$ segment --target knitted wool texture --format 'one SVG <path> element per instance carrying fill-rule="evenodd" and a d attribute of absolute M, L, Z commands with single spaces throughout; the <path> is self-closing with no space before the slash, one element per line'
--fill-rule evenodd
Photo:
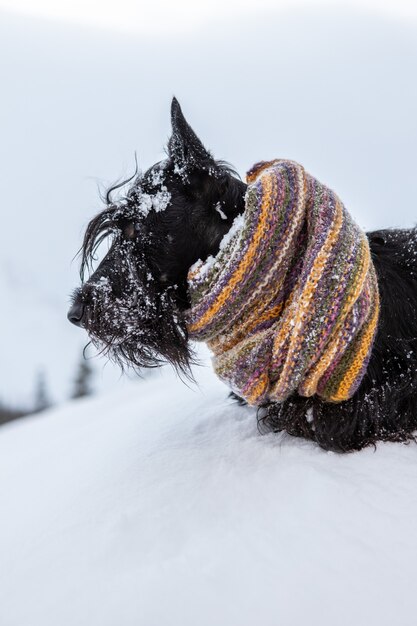
<path fill-rule="evenodd" d="M 268 401 L 281 402 L 296 391 L 303 396 L 318 395 L 326 401 L 339 402 L 349 399 L 357 389 L 366 371 L 378 323 L 379 299 L 376 274 L 371 258 L 367 237 L 355 223 L 336 194 L 306 172 L 301 165 L 286 159 L 256 164 L 247 175 L 248 188 L 244 215 L 238 217 L 223 241 L 216 257 L 197 262 L 190 270 L 188 280 L 191 303 L 187 321 L 190 338 L 207 342 L 214 355 L 213 364 L 217 375 L 251 405 L 260 405 Z"/>

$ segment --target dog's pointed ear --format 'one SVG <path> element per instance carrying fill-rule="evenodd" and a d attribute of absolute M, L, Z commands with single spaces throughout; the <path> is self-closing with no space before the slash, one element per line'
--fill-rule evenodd
<path fill-rule="evenodd" d="M 189 172 L 195 169 L 199 169 L 210 170 L 216 167 L 215 161 L 210 153 L 204 146 L 186 120 L 177 99 L 174 96 L 171 106 L 171 113 L 172 135 L 168 143 L 168 154 L 180 172 Z"/>

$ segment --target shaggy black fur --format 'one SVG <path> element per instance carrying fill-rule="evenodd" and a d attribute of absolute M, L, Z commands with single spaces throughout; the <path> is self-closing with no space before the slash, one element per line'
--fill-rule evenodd
<path fill-rule="evenodd" d="M 172 104 L 172 136 L 169 141 L 167 159 L 153 166 L 143 175 L 137 173 L 129 180 L 112 188 L 106 196 L 106 207 L 88 225 L 83 244 L 81 269 L 82 287 L 75 292 L 69 318 L 72 322 L 85 328 L 94 342 L 114 360 L 138 367 L 153 367 L 167 361 L 186 374 L 192 359 L 183 313 L 189 305 L 186 279 L 189 268 L 195 261 L 217 253 L 221 239 L 229 229 L 236 215 L 243 211 L 246 186 L 227 163 L 214 160 L 187 123 L 175 98 Z M 358 450 L 379 440 L 407 441 L 413 439 L 417 424 L 417 230 L 379 230 L 368 235 L 379 282 L 382 306 L 379 328 L 367 373 L 358 391 L 351 400 L 338 404 L 325 403 L 316 397 L 304 398 L 295 394 L 285 402 L 261 407 L 258 413 L 260 429 L 282 431 L 316 441 L 324 449 L 339 451 Z M 85 275 L 100 244 L 110 238 L 110 249 L 96 270 L 84 281 Z M 119 194 L 125 186 L 128 190 L 124 197 Z M 119 190 L 117 201 L 112 195 Z"/>

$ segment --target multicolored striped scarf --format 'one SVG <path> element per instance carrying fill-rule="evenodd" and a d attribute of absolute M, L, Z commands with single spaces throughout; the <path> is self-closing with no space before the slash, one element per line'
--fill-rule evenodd
<path fill-rule="evenodd" d="M 192 339 L 206 342 L 214 354 L 213 364 L 217 375 L 251 405 L 283 401 L 296 391 L 302 396 L 318 395 L 326 401 L 339 402 L 349 399 L 358 388 L 367 368 L 378 323 L 379 299 L 376 274 L 371 258 L 367 237 L 355 223 L 336 194 L 307 173 L 301 165 L 287 159 L 258 163 L 248 174 L 245 212 L 235 220 L 216 257 L 197 262 L 190 270 L 188 279 L 191 304 L 187 319 L 189 334 Z"/>

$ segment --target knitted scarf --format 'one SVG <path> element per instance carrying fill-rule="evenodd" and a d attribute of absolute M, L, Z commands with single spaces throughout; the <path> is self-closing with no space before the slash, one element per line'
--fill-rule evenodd
<path fill-rule="evenodd" d="M 207 342 L 214 355 L 213 364 L 217 375 L 251 405 L 283 401 L 296 391 L 302 396 L 318 395 L 326 401 L 338 402 L 346 400 L 355 393 L 366 371 L 378 323 L 379 299 L 376 274 L 371 258 L 367 237 L 355 223 L 336 194 L 306 172 L 302 166 L 293 161 L 276 160 L 255 165 L 247 176 L 248 185 L 243 216 L 239 216 L 222 242 L 217 256 L 196 263 L 190 270 L 188 280 L 191 303 L 187 321 L 190 338 Z"/>

